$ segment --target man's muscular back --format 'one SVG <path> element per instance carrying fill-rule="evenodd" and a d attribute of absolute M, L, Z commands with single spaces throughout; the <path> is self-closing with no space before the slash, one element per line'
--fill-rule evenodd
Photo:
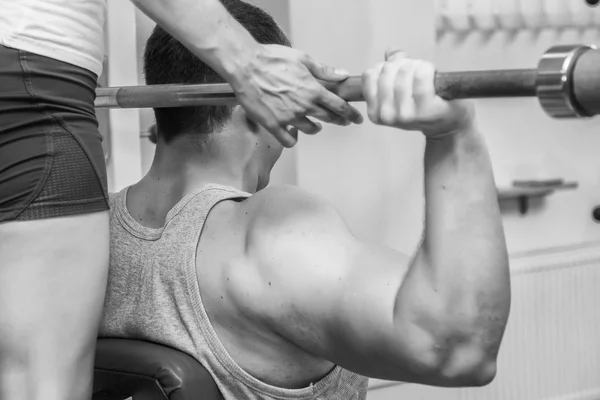
<path fill-rule="evenodd" d="M 268 270 L 268 266 L 261 262 L 262 257 L 274 252 L 265 247 L 261 238 L 270 234 L 269 221 L 275 225 L 284 223 L 265 212 L 265 206 L 272 207 L 270 200 L 286 189 L 281 186 L 264 190 L 241 202 L 228 201 L 216 205 L 208 216 L 198 245 L 196 262 L 198 282 L 209 317 L 222 342 L 236 362 L 251 375 L 271 385 L 287 388 L 302 388 L 322 378 L 334 367 L 333 363 L 308 352 L 279 333 L 276 328 L 284 329 L 284 325 L 294 324 L 293 320 L 284 316 L 292 316 L 292 310 L 280 309 L 276 316 L 272 311 L 273 307 L 282 307 L 281 291 L 286 284 Z M 289 203 L 285 206 L 288 210 L 295 204 Z M 288 201 L 293 201 L 292 196 L 286 196 Z M 286 265 L 282 262 L 282 269 L 286 270 Z"/>
<path fill-rule="evenodd" d="M 210 210 L 202 230 L 196 253 L 196 274 L 204 306 L 219 339 L 237 364 L 249 374 L 263 382 L 278 387 L 293 389 L 304 388 L 326 376 L 336 366 L 332 362 L 310 352 L 294 340 L 296 336 L 289 333 L 297 331 L 300 338 L 309 334 L 310 325 L 296 318 L 295 310 L 288 296 L 290 292 L 298 291 L 324 276 L 313 269 L 307 274 L 299 273 L 303 278 L 293 285 L 282 275 L 290 272 L 287 262 L 281 262 L 281 271 L 273 271 L 278 266 L 264 261 L 279 255 L 269 244 L 273 235 L 277 235 L 282 228 L 294 231 L 305 217 L 315 221 L 328 205 L 296 187 L 288 186 L 271 187 L 240 201 L 229 200 L 218 203 Z M 129 189 L 127 196 L 127 210 L 138 224 L 152 228 L 162 228 L 168 214 L 190 189 L 170 186 L 167 191 L 162 183 L 145 179 Z M 323 270 L 323 275 L 332 272 Z M 286 240 L 284 235 L 279 240 Z"/>

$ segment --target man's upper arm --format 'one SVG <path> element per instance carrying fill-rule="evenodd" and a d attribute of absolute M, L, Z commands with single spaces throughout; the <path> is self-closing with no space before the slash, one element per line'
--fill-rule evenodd
<path fill-rule="evenodd" d="M 261 194 L 263 200 L 249 229 L 247 247 L 249 259 L 256 273 L 256 286 L 251 307 L 257 318 L 262 318 L 272 329 L 310 353 L 327 359 L 345 368 L 367 376 L 385 379 L 420 381 L 419 377 L 426 368 L 427 349 L 432 347 L 428 335 L 416 330 L 412 321 L 399 321 L 395 314 L 398 292 L 408 268 L 409 259 L 398 252 L 382 247 L 364 244 L 353 237 L 339 213 L 330 205 L 309 195 L 297 188 L 277 189 Z M 408 312 L 402 316 L 411 319 L 412 315 Z"/>

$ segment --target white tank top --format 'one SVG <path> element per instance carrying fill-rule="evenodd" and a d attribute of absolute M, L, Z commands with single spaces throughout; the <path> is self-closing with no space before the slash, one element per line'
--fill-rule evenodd
<path fill-rule="evenodd" d="M 104 31 L 107 9 L 106 0 L 0 0 L 0 44 L 9 47 L 19 49 L 65 62 L 84 68 L 100 76 L 104 57 Z"/>

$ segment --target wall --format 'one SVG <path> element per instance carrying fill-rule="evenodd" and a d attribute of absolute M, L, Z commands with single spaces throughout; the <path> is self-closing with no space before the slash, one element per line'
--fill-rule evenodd
<path fill-rule="evenodd" d="M 110 157 L 107 163 L 108 185 L 110 193 L 117 191 L 141 178 L 141 143 L 139 139 L 139 111 L 135 109 L 111 109 L 109 113 L 110 123 Z M 108 86 L 118 86 L 135 85 L 138 80 L 135 31 L 136 27 L 134 6 L 129 1 L 115 0 L 107 0 L 108 7 L 107 26 L 108 33 L 107 48 L 108 70 Z"/>
<path fill-rule="evenodd" d="M 600 240 L 600 226 L 591 219 L 591 210 L 600 203 L 600 134 L 600 119 L 577 121 L 558 121 L 546 116 L 535 99 L 479 100 L 478 107 L 480 125 L 488 141 L 498 184 L 503 185 L 514 179 L 530 179 L 561 178 L 578 181 L 580 185 L 577 190 L 557 193 L 536 206 L 528 215 L 520 216 L 514 203 L 504 205 L 504 222 L 509 248 L 513 254 L 535 249 L 555 247 Z M 489 35 L 473 33 L 466 36 L 448 34 L 440 37 L 436 49 L 436 61 L 441 70 L 501 69 L 506 68 L 533 68 L 546 50 L 555 44 L 580 43 L 600 43 L 600 34 L 595 30 L 580 31 L 574 30 L 547 30 L 539 32 L 523 32 L 515 34 L 500 33 Z"/>

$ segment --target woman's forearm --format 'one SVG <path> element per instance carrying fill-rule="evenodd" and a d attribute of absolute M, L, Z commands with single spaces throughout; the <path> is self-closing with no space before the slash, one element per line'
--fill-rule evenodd
<path fill-rule="evenodd" d="M 137 7 L 202 60 L 233 85 L 243 76 L 245 66 L 256 54 L 259 50 L 260 46 L 242 25 L 232 17 L 219 0 L 131 0 Z"/>

